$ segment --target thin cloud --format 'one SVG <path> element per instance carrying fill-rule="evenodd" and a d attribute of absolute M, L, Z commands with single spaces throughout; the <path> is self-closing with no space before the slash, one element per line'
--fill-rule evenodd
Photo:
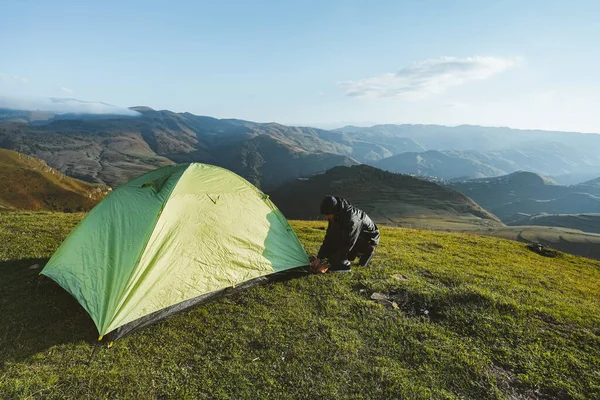
<path fill-rule="evenodd" d="M 477 57 L 458 58 L 454 57 L 443 57 L 436 59 L 431 59 L 415 63 L 402 69 L 396 73 L 388 73 L 378 76 L 351 81 L 338 83 L 347 96 L 366 98 L 394 98 L 406 100 L 415 100 L 425 98 L 435 94 L 443 93 L 449 88 L 461 85 L 470 81 L 487 79 L 495 75 L 518 65 L 521 60 L 513 58 Z"/>
<path fill-rule="evenodd" d="M 7 83 L 12 82 L 25 83 L 25 84 L 29 83 L 29 82 L 28 78 L 17 75 L 9 75 L 2 72 L 0 72 L 0 81 Z"/>
<path fill-rule="evenodd" d="M 61 87 L 61 91 L 67 94 L 72 94 L 74 93 L 73 90 L 70 89 L 66 87 Z"/>
<path fill-rule="evenodd" d="M 470 107 L 466 103 L 458 101 L 450 101 L 448 102 L 444 103 L 445 107 L 452 108 L 466 108 Z"/>
<path fill-rule="evenodd" d="M 12 97 L 0 96 L 0 108 L 31 111 L 44 111 L 53 112 L 57 114 L 96 114 L 115 115 L 138 116 L 141 114 L 131 109 L 100 102 L 91 102 L 68 98 L 47 98 L 25 97 Z"/>

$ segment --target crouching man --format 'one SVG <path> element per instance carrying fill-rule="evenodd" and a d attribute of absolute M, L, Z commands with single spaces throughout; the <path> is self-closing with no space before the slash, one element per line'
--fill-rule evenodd
<path fill-rule="evenodd" d="M 322 202 L 320 210 L 328 222 L 328 226 L 324 240 L 317 256 L 311 263 L 311 271 L 316 272 L 351 272 L 350 262 L 359 257 L 359 265 L 366 266 L 371 259 L 380 239 L 380 233 L 377 226 L 372 221 L 365 212 L 355 207 L 346 200 L 340 197 L 326 196 Z"/>

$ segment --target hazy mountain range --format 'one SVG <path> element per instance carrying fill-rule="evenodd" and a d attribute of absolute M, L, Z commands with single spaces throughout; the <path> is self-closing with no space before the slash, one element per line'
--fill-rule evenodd
<path fill-rule="evenodd" d="M 448 180 L 499 176 L 522 170 L 530 171 L 549 176 L 562 183 L 577 183 L 600 176 L 600 135 L 562 132 L 531 131 L 473 126 L 450 127 L 426 125 L 377 125 L 369 128 L 350 126 L 335 130 L 325 130 L 307 127 L 292 127 L 274 123 L 261 123 L 232 119 L 218 119 L 186 113 L 153 110 L 147 107 L 133 107 L 129 111 L 136 116 L 91 114 L 61 114 L 54 112 L 0 110 L 0 146 L 36 156 L 66 174 L 86 180 L 116 186 L 148 170 L 175 162 L 204 162 L 220 165 L 240 174 L 267 191 L 298 177 L 307 177 L 334 167 L 366 163 L 389 171 L 440 178 Z"/>
<path fill-rule="evenodd" d="M 530 172 L 518 172 L 505 176 L 456 182 L 451 183 L 450 186 L 471 198 L 487 210 L 500 218 L 506 224 L 520 224 L 529 223 L 530 217 L 536 216 L 540 214 L 563 214 L 600 213 L 600 187 L 597 180 L 569 186 L 558 185 L 546 178 Z M 531 219 L 532 225 L 535 220 Z"/>

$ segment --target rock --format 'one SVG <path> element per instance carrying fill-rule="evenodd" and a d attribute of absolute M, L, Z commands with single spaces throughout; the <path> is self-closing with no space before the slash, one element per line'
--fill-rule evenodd
<path fill-rule="evenodd" d="M 399 308 L 398 304 L 394 301 L 390 301 L 390 296 L 386 294 L 377 292 L 374 292 L 371 296 L 370 298 L 374 301 L 380 304 L 386 308 L 388 308 L 399 309 Z"/>
<path fill-rule="evenodd" d="M 388 296 L 382 293 L 374 292 L 371 296 L 370 298 L 373 300 L 380 301 L 386 301 L 388 300 Z"/>
<path fill-rule="evenodd" d="M 31 266 L 27 269 L 32 270 L 39 269 L 40 267 L 40 265 L 39 264 L 35 264 Z"/>
<path fill-rule="evenodd" d="M 531 243 L 526 246 L 526 248 L 540 255 L 547 257 L 556 257 L 560 254 L 557 251 L 544 246 L 544 245 L 537 243 Z"/>

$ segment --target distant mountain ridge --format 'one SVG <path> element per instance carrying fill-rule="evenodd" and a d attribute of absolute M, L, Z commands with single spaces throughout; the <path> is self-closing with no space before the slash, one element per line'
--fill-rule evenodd
<path fill-rule="evenodd" d="M 193 115 L 188 113 L 181 114 L 138 107 L 142 115 L 138 118 L 55 120 L 47 124 L 37 125 L 18 123 L 0 124 L 0 147 L 17 150 L 43 159 L 66 174 L 92 182 L 105 183 L 116 186 L 150 170 L 177 162 L 203 162 L 223 166 L 243 175 L 258 185 L 266 188 L 297 177 L 301 174 L 311 174 L 324 171 L 336 165 L 352 165 L 358 162 L 342 153 L 351 152 L 346 144 L 323 140 L 320 136 L 340 136 L 340 134 L 308 128 L 292 128 L 277 124 L 260 124 L 237 120 L 221 120 Z"/>
<path fill-rule="evenodd" d="M 479 178 L 500 176 L 521 170 L 529 171 L 544 175 L 565 175 L 575 171 L 582 173 L 592 173 L 597 170 L 600 175 L 600 154 L 589 154 L 565 145 L 560 145 L 556 143 L 547 142 L 536 146 L 524 147 L 520 149 L 498 150 L 482 152 L 473 150 L 447 150 L 441 151 L 433 150 L 420 153 L 403 153 L 377 161 L 373 165 L 392 172 L 408 173 L 442 178 L 450 180 L 460 178 Z"/>
<path fill-rule="evenodd" d="M 219 119 L 140 106 L 130 108 L 138 116 L 98 115 L 86 116 L 67 114 L 53 117 L 37 112 L 0 110 L 0 147 L 15 150 L 41 158 L 62 172 L 81 179 L 116 186 L 152 169 L 176 162 L 203 162 L 222 166 L 242 175 L 263 189 L 271 189 L 299 177 L 308 177 L 338 165 L 346 166 L 364 163 L 394 172 L 440 178 L 448 180 L 499 176 L 521 170 L 533 171 L 542 175 L 562 177 L 561 181 L 573 182 L 579 177 L 600 176 L 600 135 L 559 132 L 531 131 L 473 126 L 448 127 L 432 125 L 378 125 L 366 128 L 349 126 L 331 131 L 307 127 L 294 127 L 273 123 L 260 123 L 235 119 Z"/>

